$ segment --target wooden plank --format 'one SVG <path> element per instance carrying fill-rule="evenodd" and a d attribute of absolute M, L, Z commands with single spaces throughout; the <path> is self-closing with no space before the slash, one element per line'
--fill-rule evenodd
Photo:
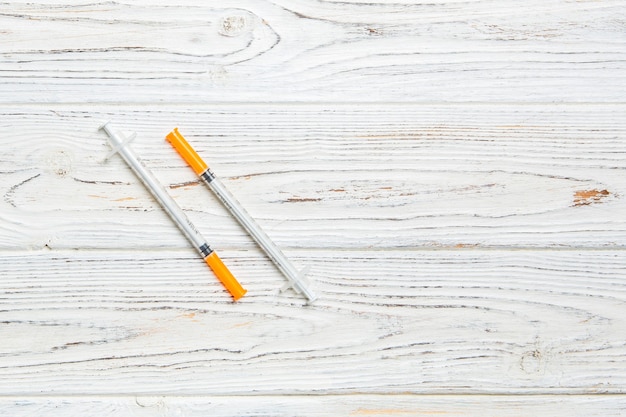
<path fill-rule="evenodd" d="M 156 395 L 415 394 L 623 394 L 626 381 L 626 273 L 626 259 L 621 251 L 498 251 L 494 250 L 418 251 L 307 251 L 289 252 L 297 265 L 312 264 L 311 278 L 318 288 L 320 300 L 306 307 L 302 298 L 290 293 L 277 293 L 284 280 L 270 265 L 248 251 L 224 253 L 225 260 L 250 293 L 235 304 L 199 259 L 185 253 L 122 251 L 34 251 L 5 253 L 0 259 L 0 393 L 22 397 L 34 393 L 52 395 Z"/>
<path fill-rule="evenodd" d="M 532 415 L 548 415 L 558 417 L 601 417 L 622 416 L 626 410 L 626 399 L 622 396 L 429 396 L 397 395 L 393 396 L 359 395 L 342 396 L 252 396 L 220 397 L 65 397 L 14 399 L 0 398 L 0 416 L 6 417 L 47 416 L 60 416 L 65 417 L 82 416 L 96 412 L 100 415 L 114 416 L 186 416 L 190 417 L 211 415 L 217 417 L 258 416 L 268 417 L 273 416 L 351 416 L 426 416 L 451 414 L 463 417 L 514 417 Z"/>
<path fill-rule="evenodd" d="M 229 0 L 226 4 L 155 0 L 91 3 L 23 0 L 0 3 L 0 193 L 0 415 L 269 415 L 617 415 L 626 414 L 626 299 L 625 140 L 626 47 L 623 1 L 548 0 L 410 1 Z M 107 145 L 95 126 L 108 119 L 140 135 L 133 145 L 250 291 L 236 305 L 119 158 L 101 164 Z M 162 138 L 176 124 L 299 268 L 308 264 L 322 299 L 309 307 L 296 294 L 277 292 L 284 280 Z"/>
<path fill-rule="evenodd" d="M 390 2 L 331 1 L 233 0 L 219 7 L 189 0 L 173 4 L 157 0 L 127 3 L 105 2 L 3 2 L 0 7 L 0 103 L 29 102 L 131 102 L 135 103 L 174 102 L 311 101 L 400 101 L 404 102 L 455 101 L 505 101 L 544 102 L 567 101 L 623 102 L 626 94 L 626 51 L 623 30 L 624 9 L 622 0 L 599 1 L 530 0 L 521 5 L 516 0 L 464 1 L 451 0 L 420 2 L 401 0 Z"/>
<path fill-rule="evenodd" d="M 626 240 L 626 180 L 625 171 L 626 106 L 622 105 L 319 105 L 240 105 L 135 107 L 111 106 L 60 106 L 50 109 L 33 105 L 0 108 L 0 119 L 5 132 L 0 141 L 4 153 L 0 156 L 0 248 L 187 248 L 187 242 L 118 156 L 103 165 L 102 160 L 109 150 L 104 133 L 97 132 L 97 125 L 111 118 L 120 129 L 140 133 L 132 146 L 216 248 L 252 248 L 251 240 L 162 138 L 176 125 L 276 242 L 284 248 L 418 248 L 467 246 L 502 247 L 624 247 Z"/>

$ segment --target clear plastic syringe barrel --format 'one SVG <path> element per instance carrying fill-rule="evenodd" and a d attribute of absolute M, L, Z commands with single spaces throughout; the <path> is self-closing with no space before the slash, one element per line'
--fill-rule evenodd
<path fill-rule="evenodd" d="M 229 192 L 219 179 L 215 177 L 211 171 L 208 169 L 199 176 L 211 189 L 233 215 L 266 253 L 277 267 L 290 282 L 293 289 L 297 292 L 302 294 L 311 302 L 317 298 L 315 294 L 309 287 L 303 274 L 298 272 L 289 260 L 252 218 L 233 195 Z"/>
<path fill-rule="evenodd" d="M 183 233 L 201 253 L 203 257 L 207 256 L 211 251 L 207 242 L 199 233 L 184 213 L 149 170 L 143 164 L 125 141 L 126 138 L 111 128 L 108 122 L 100 128 L 107 133 L 112 149 L 117 151 L 127 163 L 146 187 L 157 200 Z"/>
<path fill-rule="evenodd" d="M 165 137 L 181 156 L 209 187 L 231 213 L 264 251 L 288 280 L 290 285 L 296 292 L 304 295 L 309 301 L 313 301 L 317 298 L 315 294 L 310 288 L 303 272 L 298 272 L 282 252 L 263 231 L 237 200 L 215 176 L 209 169 L 207 165 L 176 128 Z"/>
<path fill-rule="evenodd" d="M 236 301 L 247 292 L 236 279 L 224 264 L 215 251 L 211 249 L 206 241 L 199 233 L 184 213 L 149 170 L 145 167 L 132 151 L 124 136 L 115 131 L 106 123 L 102 128 L 107 134 L 114 153 L 119 153 L 136 175 L 161 205 L 183 233 L 189 239 L 211 269 Z"/>

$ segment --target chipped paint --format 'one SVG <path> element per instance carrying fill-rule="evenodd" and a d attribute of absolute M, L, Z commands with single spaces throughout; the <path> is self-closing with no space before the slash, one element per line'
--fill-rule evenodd
<path fill-rule="evenodd" d="M 169 185 L 170 190 L 171 189 L 174 189 L 191 186 L 195 186 L 199 185 L 200 181 L 198 180 L 192 180 L 194 181 L 189 181 L 181 183 L 173 184 Z"/>
<path fill-rule="evenodd" d="M 289 203 L 304 202 L 313 202 L 319 201 L 323 200 L 320 198 L 315 198 L 297 197 L 291 197 L 285 200 L 285 201 Z"/>
<path fill-rule="evenodd" d="M 591 190 L 579 190 L 574 193 L 574 206 L 578 207 L 602 202 L 601 200 L 605 198 L 611 194 L 607 189 L 601 190 L 593 189 Z"/>
<path fill-rule="evenodd" d="M 454 244 L 454 248 L 458 249 L 471 248 L 475 248 L 479 246 L 478 244 L 459 243 L 455 245 Z"/>

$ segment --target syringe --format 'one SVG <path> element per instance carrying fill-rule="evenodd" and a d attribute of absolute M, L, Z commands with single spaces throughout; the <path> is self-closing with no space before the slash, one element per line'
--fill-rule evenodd
<path fill-rule="evenodd" d="M 236 300 L 240 299 L 247 291 L 239 283 L 217 255 L 215 251 L 210 248 L 207 242 L 200 234 L 181 209 L 153 175 L 134 153 L 129 145 L 135 135 L 127 138 L 112 129 L 110 125 L 107 123 L 99 128 L 107 133 L 112 150 L 106 159 L 118 152 L 136 175 L 151 193 L 192 244 L 196 248 L 217 277 Z"/>
<path fill-rule="evenodd" d="M 286 278 L 290 282 L 283 289 L 291 287 L 298 293 L 302 293 L 311 303 L 317 298 L 315 294 L 310 288 L 308 282 L 305 277 L 306 269 L 299 273 L 292 264 L 281 251 L 264 232 L 230 192 L 225 187 L 220 180 L 216 178 L 205 163 L 179 132 L 177 127 L 165 137 L 202 180 L 215 194 L 218 198 L 264 251 Z"/>

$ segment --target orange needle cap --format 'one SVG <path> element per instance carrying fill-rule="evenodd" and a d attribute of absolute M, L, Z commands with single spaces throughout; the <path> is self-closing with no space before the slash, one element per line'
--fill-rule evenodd
<path fill-rule="evenodd" d="M 208 167 L 207 165 L 186 140 L 179 132 L 177 127 L 166 136 L 166 138 L 183 158 L 192 168 L 198 175 L 202 174 Z"/>

